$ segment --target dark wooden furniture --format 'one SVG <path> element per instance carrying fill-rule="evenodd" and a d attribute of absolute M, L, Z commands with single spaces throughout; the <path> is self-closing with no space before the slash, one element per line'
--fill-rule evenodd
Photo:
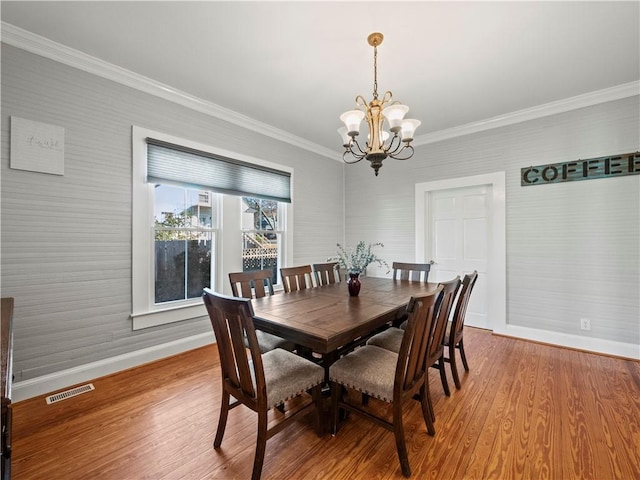
<path fill-rule="evenodd" d="M 320 388 L 324 378 L 324 370 L 319 366 L 297 355 L 282 349 L 277 349 L 261 354 L 253 322 L 253 312 L 250 299 L 240 298 L 217 294 L 205 288 L 203 299 L 210 318 L 216 339 L 222 373 L 222 403 L 214 445 L 215 449 L 220 448 L 224 434 L 229 410 L 239 405 L 243 405 L 258 413 L 258 430 L 252 477 L 252 480 L 258 480 L 261 475 L 267 440 L 302 415 L 316 411 L 316 431 L 320 433 L 319 416 Z M 268 429 L 268 411 L 273 408 L 292 398 L 306 393 L 312 391 L 312 399 L 288 411 L 286 417 Z M 244 338 L 248 339 L 249 348 L 245 347 Z M 232 395 L 235 402 L 229 402 Z"/>
<path fill-rule="evenodd" d="M 423 417 L 430 435 L 435 434 L 426 394 L 427 370 L 425 360 L 433 322 L 437 314 L 437 304 L 442 292 L 442 286 L 429 295 L 411 299 L 407 308 L 408 322 L 399 353 L 395 353 L 376 346 L 368 345 L 358 349 L 338 360 L 330 367 L 332 410 L 332 428 L 334 435 L 337 431 L 339 412 L 340 408 L 361 415 L 394 433 L 397 451 L 403 475 L 409 477 L 411 473 L 405 440 L 403 421 L 403 408 L 407 402 L 417 395 L 420 400 Z M 343 398 L 342 391 L 343 387 L 392 404 L 392 417 L 391 421 L 362 404 L 348 400 L 348 395 Z"/>
<path fill-rule="evenodd" d="M 341 282 L 340 267 L 337 262 L 331 262 L 329 263 L 320 263 L 312 264 L 313 273 L 317 286 L 321 286 Z"/>
<path fill-rule="evenodd" d="M 450 396 L 450 390 L 448 386 L 445 369 L 444 348 L 444 337 L 446 333 L 449 318 L 460 284 L 460 277 L 458 276 L 450 281 L 437 284 L 443 288 L 443 297 L 439 307 L 438 315 L 431 334 L 431 339 L 428 347 L 427 366 L 438 369 L 443 387 L 446 396 Z M 374 335 L 367 341 L 367 345 L 376 346 L 391 351 L 395 353 L 399 352 L 406 333 L 402 328 L 391 327 L 378 334 Z M 435 421 L 435 416 L 432 406 L 428 382 L 426 387 L 427 401 L 432 420 Z"/>
<path fill-rule="evenodd" d="M 322 362 L 326 368 L 342 354 L 352 348 L 353 342 L 365 339 L 371 334 L 395 319 L 403 313 L 411 297 L 425 296 L 436 289 L 436 285 L 423 283 L 371 277 L 364 277 L 359 297 L 350 297 L 345 283 L 336 283 L 317 288 L 296 291 L 281 295 L 268 296 L 252 300 L 255 313 L 254 322 L 257 328 L 286 339 L 320 354 Z"/>
<path fill-rule="evenodd" d="M 235 272 L 229 273 L 229 278 L 233 295 L 236 297 L 250 298 L 257 297 L 263 297 L 266 295 L 273 295 L 274 291 L 272 281 L 272 270 L 264 269 L 266 270 L 260 270 L 244 272 Z"/>
<path fill-rule="evenodd" d="M 280 269 L 284 291 L 288 293 L 289 292 L 302 290 L 313 287 L 312 276 L 311 278 L 312 272 L 311 265 L 304 265 L 306 266 L 290 267 L 284 267 Z"/>
<path fill-rule="evenodd" d="M 245 272 L 235 272 L 229 273 L 229 278 L 233 296 L 245 298 L 260 298 L 265 296 L 274 294 L 273 284 L 271 278 L 272 270 L 261 270 Z M 278 336 L 261 331 L 257 331 L 258 342 L 262 353 L 278 348 L 282 348 L 291 351 L 295 349 L 295 345 Z"/>
<path fill-rule="evenodd" d="M 417 263 L 393 262 L 392 266 L 394 279 L 417 281 L 421 281 L 427 283 L 430 269 L 430 263 Z M 404 329 L 406 325 L 406 315 L 395 321 L 393 326 Z"/>
<path fill-rule="evenodd" d="M 450 364 L 453 378 L 457 389 L 461 389 L 461 385 L 455 358 L 455 350 L 459 349 L 462 361 L 465 371 L 469 371 L 466 355 L 464 350 L 463 337 L 463 328 L 469 299 L 478 277 L 478 271 L 473 272 L 464 276 L 455 309 L 453 317 L 444 340 L 445 350 L 449 354 L 443 359 Z"/>
<path fill-rule="evenodd" d="M 12 416 L 11 391 L 12 379 L 13 375 L 12 368 L 13 342 L 13 317 L 14 299 L 10 297 L 1 298 L 0 356 L 1 384 L 1 421 L 0 425 L 1 437 L 1 445 L 0 460 L 2 475 L 2 480 L 9 480 L 11 476 Z"/>
<path fill-rule="evenodd" d="M 418 281 L 427 282 L 430 269 L 430 263 L 413 263 L 393 262 L 392 266 L 393 272 L 393 278 L 396 279 Z"/>
<path fill-rule="evenodd" d="M 435 421 L 435 416 L 431 400 L 428 378 L 428 371 L 430 367 L 438 369 L 443 387 L 446 396 L 450 396 L 450 391 L 446 376 L 444 356 L 444 339 L 450 314 L 456 295 L 461 283 L 460 276 L 450 281 L 438 284 L 443 287 L 443 297 L 435 323 L 434 322 L 432 337 L 428 347 L 426 360 L 427 372 L 426 393 L 432 420 Z"/>

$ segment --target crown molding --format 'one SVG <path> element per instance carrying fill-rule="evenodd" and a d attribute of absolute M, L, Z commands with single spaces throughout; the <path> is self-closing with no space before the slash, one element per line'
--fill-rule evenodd
<path fill-rule="evenodd" d="M 475 122 L 417 136 L 413 142 L 414 146 L 424 145 L 461 136 L 524 122 L 599 104 L 634 96 L 640 95 L 640 81 L 634 81 L 628 83 L 552 102 Z"/>
<path fill-rule="evenodd" d="M 58 62 L 164 99 L 205 114 L 209 115 L 269 137 L 335 160 L 342 161 L 339 153 L 300 137 L 221 106 L 194 96 L 170 86 L 93 57 L 84 53 L 7 23 L 2 22 L 2 42 Z"/>
<path fill-rule="evenodd" d="M 290 133 L 182 91 L 109 63 L 2 21 L 2 42 L 72 67 L 85 71 L 214 117 L 331 159 L 342 162 L 340 153 Z M 640 80 L 625 84 L 560 100 L 475 122 L 417 136 L 413 142 L 414 146 L 425 145 L 461 136 L 519 123 L 573 110 L 633 96 L 640 95 Z"/>

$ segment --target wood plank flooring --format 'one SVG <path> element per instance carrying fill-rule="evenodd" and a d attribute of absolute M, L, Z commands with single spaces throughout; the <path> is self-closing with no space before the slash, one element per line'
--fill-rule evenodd
<path fill-rule="evenodd" d="M 448 370 L 452 397 L 444 397 L 438 373 L 433 369 L 430 383 L 436 417 L 436 437 L 427 436 L 418 402 L 410 403 L 405 426 L 413 479 L 563 479 L 623 480 L 640 479 L 640 362 L 614 358 L 501 337 L 482 330 L 467 328 L 464 332 L 471 372 L 462 375 L 462 390 L 456 390 Z M 109 480 L 250 479 L 256 436 L 256 415 L 242 407 L 231 411 L 222 448 L 216 451 L 212 446 L 220 406 L 219 365 L 215 346 L 209 346 L 93 381 L 97 390 L 47 406 L 43 396 L 17 403 L 14 408 L 13 480 Z M 309 416 L 269 440 L 262 479 L 403 479 L 392 433 L 351 414 L 336 435 L 316 436 Z M 373 408 L 387 408 L 371 399 Z"/>

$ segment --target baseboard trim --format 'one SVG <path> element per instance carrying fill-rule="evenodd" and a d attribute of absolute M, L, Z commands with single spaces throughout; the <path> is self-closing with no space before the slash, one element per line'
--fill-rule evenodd
<path fill-rule="evenodd" d="M 23 381 L 17 382 L 12 385 L 12 401 L 17 402 L 49 393 L 120 371 L 154 361 L 213 343 L 215 339 L 213 332 L 197 335 L 155 346 L 143 349 L 65 370 Z"/>
<path fill-rule="evenodd" d="M 584 336 L 575 335 L 536 329 L 506 324 L 503 329 L 499 329 L 494 330 L 494 334 L 553 345 L 629 359 L 636 360 L 640 360 L 640 345 L 636 344 L 618 342 Z"/>

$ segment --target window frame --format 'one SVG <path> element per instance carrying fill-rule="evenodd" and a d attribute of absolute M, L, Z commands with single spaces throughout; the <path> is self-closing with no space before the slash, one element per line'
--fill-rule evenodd
<path fill-rule="evenodd" d="M 147 182 L 147 136 L 171 143 L 265 167 L 281 170 L 291 174 L 291 196 L 293 200 L 293 169 L 289 167 L 214 147 L 134 125 L 132 129 L 132 308 L 131 314 L 133 330 L 137 330 L 206 316 L 207 313 L 201 298 L 181 300 L 159 305 L 155 304 L 154 289 L 154 263 L 153 258 L 154 240 L 154 192 L 153 184 Z M 221 293 L 230 293 L 228 272 L 242 270 L 241 252 L 236 256 L 237 250 L 232 244 L 237 242 L 236 232 L 241 232 L 240 217 L 233 214 L 233 209 L 224 206 L 229 203 L 235 203 L 236 199 L 229 195 L 220 195 L 217 214 L 220 221 L 214 239 L 214 268 L 212 274 L 212 285 L 214 290 Z M 284 207 L 283 264 L 290 264 L 293 257 L 293 203 L 285 203 Z M 238 195 L 237 201 L 242 201 Z"/>

